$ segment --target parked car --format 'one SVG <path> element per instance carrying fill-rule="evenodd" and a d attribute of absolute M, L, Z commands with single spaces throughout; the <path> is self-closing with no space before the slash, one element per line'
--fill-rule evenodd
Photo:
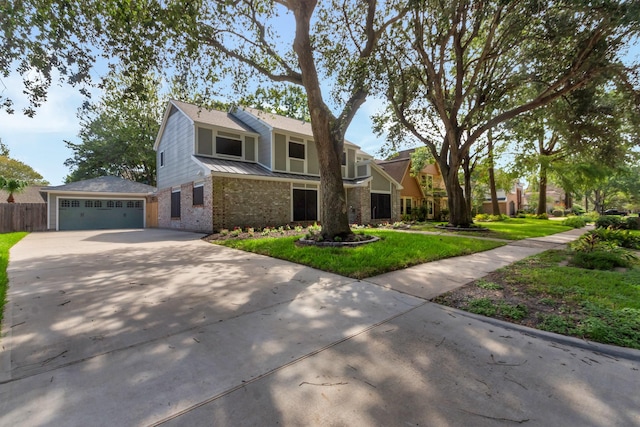
<path fill-rule="evenodd" d="M 604 212 L 604 215 L 618 215 L 625 216 L 628 214 L 627 212 L 616 209 L 609 209 Z"/>

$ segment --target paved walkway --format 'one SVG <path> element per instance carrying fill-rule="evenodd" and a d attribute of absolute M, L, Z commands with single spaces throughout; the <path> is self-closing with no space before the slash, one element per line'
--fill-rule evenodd
<path fill-rule="evenodd" d="M 519 243 L 455 260 L 445 260 L 358 281 L 282 261 L 204 243 L 198 235 L 165 230 L 33 233 L 11 249 L 10 285 L 0 350 L 0 426 L 173 425 L 180 426 L 311 425 L 387 426 L 394 425 L 460 425 L 489 426 L 501 424 L 619 426 L 640 425 L 640 352 L 555 336 L 479 317 L 427 302 L 428 298 L 516 260 L 566 242 L 580 234 L 575 231 Z"/>

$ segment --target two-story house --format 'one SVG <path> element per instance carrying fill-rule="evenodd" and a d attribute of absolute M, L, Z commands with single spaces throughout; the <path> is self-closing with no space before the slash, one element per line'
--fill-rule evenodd
<path fill-rule="evenodd" d="M 427 164 L 416 177 L 411 175 L 411 155 L 416 149 L 407 149 L 399 152 L 388 160 L 379 160 L 375 163 L 401 184 L 400 214 L 404 218 L 416 216 L 417 210 L 424 206 L 426 210 L 426 219 L 439 219 L 441 211 L 447 209 L 448 200 L 442 175 L 437 164 Z"/>
<path fill-rule="evenodd" d="M 168 104 L 154 148 L 157 153 L 158 222 L 161 227 L 207 232 L 236 227 L 261 227 L 297 223 L 321 222 L 320 171 L 317 152 L 310 123 L 249 108 L 234 107 L 228 112 L 204 109 L 192 104 L 171 100 Z M 373 158 L 351 142 L 345 140 L 342 169 L 350 223 L 368 223 L 374 221 L 395 220 L 400 217 L 400 184 L 374 162 Z"/>

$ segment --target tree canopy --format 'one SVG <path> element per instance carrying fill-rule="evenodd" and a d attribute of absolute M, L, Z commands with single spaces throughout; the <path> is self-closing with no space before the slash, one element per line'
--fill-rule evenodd
<path fill-rule="evenodd" d="M 22 2 L 2 3 L 4 37 L 0 42 L 0 51 L 4 52 L 0 67 L 2 73 L 15 68 L 25 76 L 25 86 L 32 105 L 24 112 L 29 115 L 44 100 L 55 69 L 71 84 L 81 86 L 89 80 L 89 72 L 95 54 L 113 58 L 125 66 L 125 74 L 133 78 L 130 90 L 140 90 L 141 78 L 151 70 L 167 70 L 187 81 L 198 81 L 205 99 L 211 99 L 220 88 L 234 88 L 237 93 L 246 92 L 250 81 L 267 81 L 303 87 L 307 98 L 311 125 L 318 150 L 321 178 L 323 235 L 330 238 L 351 233 L 341 172 L 341 160 L 345 133 L 355 114 L 369 93 L 374 59 L 381 39 L 391 24 L 403 18 L 407 10 L 401 0 L 352 2 L 305 0 L 242 0 L 234 2 L 211 2 L 200 0 L 187 2 L 151 0 L 146 2 L 42 0 L 28 5 Z M 7 111 L 12 109 L 11 100 L 1 99 Z M 36 77 L 31 77 L 27 70 L 37 70 Z"/>
<path fill-rule="evenodd" d="M 383 65 L 381 75 L 388 84 L 383 88 L 389 102 L 389 110 L 378 118 L 378 130 L 387 130 L 393 143 L 409 138 L 426 145 L 438 163 L 444 176 L 449 197 L 450 223 L 463 226 L 471 224 L 470 212 L 459 183 L 458 172 L 473 145 L 490 129 L 523 113 L 537 109 L 587 85 L 594 79 L 605 74 L 629 82 L 629 69 L 620 61 L 626 43 L 638 35 L 640 26 L 638 2 L 616 1 L 601 2 L 595 7 L 592 2 L 577 0 L 558 2 L 545 2 L 518 0 L 507 2 L 494 0 L 478 1 L 461 0 L 448 2 L 426 0 L 416 2 L 409 19 L 397 23 L 381 58 Z"/>

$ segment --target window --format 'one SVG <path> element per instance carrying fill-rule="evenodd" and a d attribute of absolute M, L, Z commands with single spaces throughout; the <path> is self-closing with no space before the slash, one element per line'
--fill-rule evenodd
<path fill-rule="evenodd" d="M 135 201 L 135 208 L 142 208 L 142 202 L 140 201 Z"/>
<path fill-rule="evenodd" d="M 80 207 L 80 201 L 78 200 L 72 200 L 71 203 L 71 207 Z"/>
<path fill-rule="evenodd" d="M 61 203 L 61 207 L 65 207 L 66 208 L 71 206 L 71 204 L 70 200 L 62 200 Z"/>
<path fill-rule="evenodd" d="M 102 208 L 102 201 L 97 200 L 97 201 L 94 202 L 94 207 L 98 208 Z"/>
<path fill-rule="evenodd" d="M 313 190 L 293 189 L 293 221 L 317 221 L 317 190 Z"/>
<path fill-rule="evenodd" d="M 347 157 L 346 152 L 343 151 L 342 156 L 341 164 L 344 166 L 346 166 L 347 162 Z"/>
<path fill-rule="evenodd" d="M 160 154 L 160 158 L 159 163 L 160 161 L 160 167 L 163 167 L 165 163 L 165 160 L 164 151 L 161 151 Z"/>
<path fill-rule="evenodd" d="M 122 208 L 123 206 L 122 201 L 116 201 L 115 203 L 115 207 L 118 208 Z"/>
<path fill-rule="evenodd" d="M 401 198 L 401 214 L 404 215 L 410 215 L 412 210 L 412 199 L 410 198 Z"/>
<path fill-rule="evenodd" d="M 180 191 L 176 191 L 171 193 L 171 217 L 174 218 L 180 218 Z"/>
<path fill-rule="evenodd" d="M 305 158 L 305 146 L 306 145 L 298 143 L 289 141 L 289 157 L 304 160 Z"/>
<path fill-rule="evenodd" d="M 128 201 L 127 204 L 127 208 L 133 208 L 134 206 L 134 202 L 132 201 Z"/>
<path fill-rule="evenodd" d="M 202 184 L 198 185 L 193 187 L 193 205 L 196 206 L 200 206 L 204 205 L 204 192 L 203 190 L 204 188 Z"/>
<path fill-rule="evenodd" d="M 216 139 L 216 153 L 219 154 L 240 157 L 242 156 L 242 141 L 234 139 L 217 136 Z"/>
<path fill-rule="evenodd" d="M 85 203 L 85 208 L 89 208 L 93 207 L 93 201 L 89 200 L 86 200 Z"/>
<path fill-rule="evenodd" d="M 115 204 L 114 205 L 114 201 L 108 201 L 107 204 L 107 208 L 113 208 Z"/>
<path fill-rule="evenodd" d="M 391 198 L 390 194 L 371 193 L 371 219 L 387 219 L 391 218 Z"/>

